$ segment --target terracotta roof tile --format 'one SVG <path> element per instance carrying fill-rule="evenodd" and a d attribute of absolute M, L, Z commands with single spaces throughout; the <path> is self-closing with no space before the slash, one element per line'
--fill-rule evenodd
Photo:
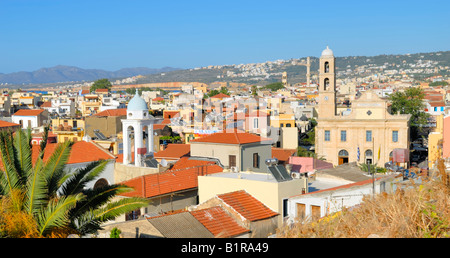
<path fill-rule="evenodd" d="M 272 158 L 276 158 L 281 161 L 288 161 L 290 156 L 293 156 L 298 151 L 294 149 L 288 149 L 276 148 L 272 147 Z"/>
<path fill-rule="evenodd" d="M 209 98 L 219 98 L 220 99 L 225 98 L 229 98 L 230 96 L 223 93 L 218 93 L 220 94 L 217 94 Z"/>
<path fill-rule="evenodd" d="M 166 149 L 154 153 L 154 157 L 157 158 L 165 158 L 178 159 L 184 156 L 189 156 L 190 152 L 190 144 L 168 144 Z"/>
<path fill-rule="evenodd" d="M 45 102 L 40 106 L 41 108 L 48 107 L 52 107 L 52 105 L 51 101 L 47 101 Z"/>
<path fill-rule="evenodd" d="M 215 237 L 219 237 L 224 238 L 237 236 L 247 232 L 249 232 L 249 230 L 241 226 L 229 215 L 220 207 L 216 206 L 211 208 L 194 211 L 191 211 L 191 214 L 211 232 Z"/>
<path fill-rule="evenodd" d="M 200 138 L 191 140 L 190 143 L 201 142 L 214 143 L 235 144 L 243 144 L 261 142 L 267 141 L 271 141 L 271 139 L 261 137 L 257 135 L 234 129 L 230 129 L 232 130 L 227 130 L 220 132 L 204 136 Z"/>
<path fill-rule="evenodd" d="M 198 187 L 198 176 L 222 172 L 223 168 L 217 165 L 213 162 L 196 160 L 195 162 L 189 162 L 188 164 L 184 164 L 167 171 L 143 176 L 132 179 L 121 183 L 136 189 L 134 191 L 122 194 L 123 196 L 134 197 L 140 197 L 149 198 L 165 194 Z M 186 158 L 182 158 L 179 162 L 184 163 Z M 199 166 L 191 166 L 196 164 Z"/>
<path fill-rule="evenodd" d="M 278 215 L 278 214 L 266 206 L 258 200 L 245 191 L 242 190 L 219 195 L 217 197 L 225 203 L 233 208 L 237 212 L 242 215 L 246 219 L 251 221 L 255 221 L 270 218 Z"/>
<path fill-rule="evenodd" d="M 94 115 L 95 116 L 126 116 L 127 114 L 127 109 L 125 108 L 121 108 L 123 109 L 111 109 L 105 110 Z"/>
<path fill-rule="evenodd" d="M 11 127 L 20 126 L 20 124 L 13 123 L 1 120 L 0 121 L 0 128 L 7 127 Z"/>
<path fill-rule="evenodd" d="M 36 109 L 32 110 L 26 109 L 21 109 L 12 115 L 17 116 L 36 116 L 40 114 L 45 110 L 41 109 Z"/>
<path fill-rule="evenodd" d="M 96 144 L 92 142 L 78 141 L 80 142 L 75 142 L 72 146 L 70 155 L 67 164 L 73 164 L 78 163 L 91 162 L 101 160 L 106 160 L 115 159 L 115 156 L 111 154 L 106 150 Z M 58 143 L 50 143 L 46 145 L 43 161 L 45 162 L 48 160 L 55 150 Z M 33 164 L 37 158 L 39 153 L 40 147 L 39 145 L 32 145 L 32 156 Z"/>

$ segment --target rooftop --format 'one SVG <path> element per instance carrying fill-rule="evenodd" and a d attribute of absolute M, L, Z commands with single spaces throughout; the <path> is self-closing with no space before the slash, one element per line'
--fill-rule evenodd
<path fill-rule="evenodd" d="M 178 159 L 184 156 L 189 156 L 190 152 L 190 144 L 168 144 L 166 149 L 154 153 L 154 157 L 157 158 L 161 158 Z"/>
<path fill-rule="evenodd" d="M 201 223 L 216 237 L 220 237 L 224 238 L 237 236 L 249 232 L 249 230 L 241 226 L 229 215 L 219 206 L 189 212 Z"/>
<path fill-rule="evenodd" d="M 251 221 L 255 221 L 272 217 L 279 215 L 279 214 L 269 208 L 262 203 L 244 190 L 237 191 L 218 195 L 217 194 L 217 198 L 221 200 L 228 205 L 233 208 L 236 212 L 240 214 L 246 219 Z"/>
<path fill-rule="evenodd" d="M 257 135 L 234 129 L 231 129 L 207 135 L 200 138 L 189 141 L 192 143 L 200 142 L 207 143 L 214 143 L 235 144 L 240 144 L 255 143 L 259 142 L 264 143 L 271 142 L 272 140 L 268 138 L 264 138 Z"/>
<path fill-rule="evenodd" d="M 27 109 L 21 109 L 12 115 L 17 116 L 36 116 L 40 114 L 45 110 L 41 109 L 33 109 L 35 110 Z"/>

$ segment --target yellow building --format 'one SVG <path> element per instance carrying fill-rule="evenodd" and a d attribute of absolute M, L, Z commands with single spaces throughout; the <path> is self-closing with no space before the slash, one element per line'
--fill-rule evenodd
<path fill-rule="evenodd" d="M 382 166 L 389 161 L 395 148 L 409 149 L 409 123 L 410 115 L 393 115 L 388 112 L 387 100 L 380 99 L 374 91 L 366 91 L 357 99 L 352 102 L 351 111 L 343 113 L 337 114 L 336 98 L 335 69 L 335 58 L 332 50 L 327 47 L 322 53 L 320 59 L 319 74 L 318 123 L 315 134 L 315 151 L 319 158 L 323 158 L 335 165 L 352 162 L 378 164 L 378 166 Z"/>
<path fill-rule="evenodd" d="M 74 142 L 81 141 L 84 136 L 85 128 L 85 122 L 83 119 L 71 118 L 57 118 L 52 120 L 52 132 L 57 135 L 57 139 L 58 143 L 62 143 L 69 140 Z"/>
<path fill-rule="evenodd" d="M 429 168 L 433 167 L 437 160 L 441 157 L 442 157 L 442 148 L 438 146 L 442 146 L 443 134 L 443 115 L 438 115 L 440 116 L 436 116 L 436 127 L 433 132 L 431 132 L 428 136 L 428 166 Z"/>
<path fill-rule="evenodd" d="M 273 127 L 278 127 L 276 128 L 283 127 L 296 127 L 295 116 L 294 114 L 291 113 L 287 114 L 271 115 L 270 125 Z"/>
<path fill-rule="evenodd" d="M 101 103 L 100 96 L 99 96 L 95 94 L 84 95 L 84 101 L 81 102 L 81 110 L 82 116 L 86 116 L 97 113 L 99 110 L 102 104 Z"/>

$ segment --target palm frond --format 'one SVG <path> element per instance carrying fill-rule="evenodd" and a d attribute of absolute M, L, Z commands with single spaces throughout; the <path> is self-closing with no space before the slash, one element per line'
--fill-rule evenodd
<path fill-rule="evenodd" d="M 50 201 L 47 206 L 42 208 L 39 212 L 37 216 L 37 221 L 39 229 L 40 235 L 44 236 L 49 233 L 55 228 L 62 228 L 69 224 L 70 220 L 68 214 L 69 212 L 76 204 L 79 201 L 84 197 L 82 194 L 75 195 L 65 196 L 58 199 L 55 198 Z"/>
<path fill-rule="evenodd" d="M 110 185 L 95 189 L 88 189 L 83 191 L 83 194 L 87 197 L 82 201 L 80 201 L 77 205 L 71 212 L 71 218 L 75 218 L 90 210 L 100 208 L 117 195 L 123 193 L 133 191 L 134 189 L 124 185 L 120 185 L 114 184 L 115 185 Z"/>
<path fill-rule="evenodd" d="M 118 201 L 108 203 L 106 207 L 99 209 L 95 217 L 101 222 L 105 222 L 109 220 L 112 220 L 121 215 L 144 207 L 148 206 L 149 200 L 141 198 L 133 197 L 128 198 L 124 198 Z"/>
<path fill-rule="evenodd" d="M 21 179 L 16 169 L 15 164 L 14 153 L 12 141 L 12 133 L 8 131 L 2 131 L 0 134 L 0 161 L 3 168 L 3 176 L 0 182 L 1 183 L 0 187 L 3 187 L 2 192 L 7 193 L 18 187 Z"/>
<path fill-rule="evenodd" d="M 33 214 L 39 210 L 46 202 L 48 198 L 47 193 L 46 181 L 42 175 L 42 170 L 43 162 L 41 158 L 38 158 L 35 165 L 32 169 L 27 178 L 26 191 L 25 209 L 29 214 Z"/>
<path fill-rule="evenodd" d="M 71 142 L 66 142 L 61 144 L 58 144 L 55 150 L 49 159 L 48 159 L 43 168 L 43 175 L 46 180 L 49 193 L 52 196 L 56 196 L 58 189 L 61 185 L 61 179 L 65 176 L 64 169 L 65 165 L 68 160 L 70 154 L 71 146 Z"/>
<path fill-rule="evenodd" d="M 66 195 L 80 193 L 86 185 L 88 183 L 98 176 L 102 172 L 103 172 L 106 165 L 108 161 L 96 161 L 90 163 L 84 168 L 79 169 L 72 173 L 67 175 L 62 181 L 64 182 L 60 190 L 61 195 Z"/>
<path fill-rule="evenodd" d="M 21 130 L 17 130 L 14 137 L 13 148 L 17 158 L 13 160 L 15 160 L 16 165 L 16 169 L 21 177 L 25 178 L 30 171 L 32 167 L 32 151 L 30 143 L 30 137 L 31 131 L 28 130 L 26 134 Z"/>

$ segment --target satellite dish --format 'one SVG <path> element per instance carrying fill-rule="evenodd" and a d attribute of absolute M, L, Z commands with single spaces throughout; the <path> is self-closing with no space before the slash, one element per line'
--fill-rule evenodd
<path fill-rule="evenodd" d="M 164 159 L 162 159 L 160 163 L 163 167 L 166 167 L 168 164 L 166 160 Z"/>

